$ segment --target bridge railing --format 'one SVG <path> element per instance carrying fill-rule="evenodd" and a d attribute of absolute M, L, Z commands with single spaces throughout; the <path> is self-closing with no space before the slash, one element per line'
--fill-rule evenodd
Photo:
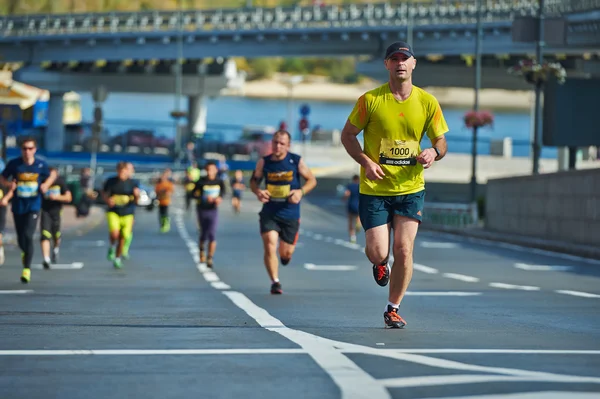
<path fill-rule="evenodd" d="M 280 8 L 221 9 L 205 10 L 163 11 L 148 11 L 129 13 L 70 14 L 54 15 L 34 15 L 18 17 L 5 17 L 0 19 L 0 35 L 7 37 L 48 36 L 82 34 L 136 32 L 177 31 L 181 21 L 184 30 L 216 32 L 221 31 L 240 31 L 276 29 L 337 28 L 358 28 L 367 26 L 406 25 L 410 17 L 415 26 L 443 23 L 474 24 L 477 11 L 476 0 L 457 1 L 449 0 L 438 0 L 434 2 L 419 2 L 396 4 L 380 3 Z M 482 13 L 485 22 L 508 21 L 519 15 L 535 15 L 538 5 L 538 0 L 489 0 L 483 2 Z M 600 4 L 600 0 L 584 0 L 577 2 L 571 1 L 569 6 L 558 0 L 546 0 L 550 2 L 549 7 L 561 12 L 573 11 L 575 4 L 584 3 L 585 8 Z"/>

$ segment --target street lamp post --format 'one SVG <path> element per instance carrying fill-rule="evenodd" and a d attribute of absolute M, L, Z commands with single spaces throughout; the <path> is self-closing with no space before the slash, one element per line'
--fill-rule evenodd
<path fill-rule="evenodd" d="M 482 42 L 483 34 L 481 16 L 481 0 L 478 0 L 477 5 L 477 26 L 475 56 L 475 85 L 474 111 L 478 113 L 479 107 L 479 94 L 481 86 L 481 64 Z M 476 175 L 477 161 L 477 136 L 479 126 L 473 126 L 472 149 L 472 173 L 470 185 L 470 198 L 472 203 L 476 202 L 477 188 L 477 179 Z"/>
<path fill-rule="evenodd" d="M 175 156 L 178 161 L 181 155 L 182 143 L 181 130 L 180 126 L 181 110 L 182 84 L 182 71 L 183 49 L 183 36 L 182 17 L 181 0 L 177 0 L 178 18 L 178 22 L 177 51 L 175 67 L 175 84 L 176 88 L 175 103 L 175 112 L 172 113 L 175 120 L 174 127 L 175 125 Z"/>
<path fill-rule="evenodd" d="M 290 77 L 287 81 L 288 87 L 288 91 L 287 124 L 289 130 L 292 135 L 293 117 L 293 88 L 303 80 L 303 76 L 299 75 L 295 75 Z"/>
<path fill-rule="evenodd" d="M 413 1 L 411 0 L 406 4 L 408 4 L 407 13 L 407 42 L 412 48 L 413 42 L 413 20 L 411 12 L 413 5 Z"/>
<path fill-rule="evenodd" d="M 539 165 L 541 153 L 541 146 L 543 130 L 542 129 L 542 111 L 541 100 L 543 84 L 539 78 L 535 85 L 535 99 L 534 130 L 534 134 L 532 146 L 533 164 L 532 174 L 539 174 Z M 544 37 L 544 8 L 545 0 L 539 0 L 539 5 L 537 18 L 538 20 L 538 29 L 536 47 L 536 61 L 539 65 L 543 65 L 543 47 L 545 46 Z"/>

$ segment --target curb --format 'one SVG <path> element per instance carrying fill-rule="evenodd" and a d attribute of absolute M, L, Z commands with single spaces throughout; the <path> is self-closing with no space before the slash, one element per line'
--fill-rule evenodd
<path fill-rule="evenodd" d="M 562 242 L 558 241 L 541 239 L 533 237 L 514 235 L 510 235 L 477 228 L 469 228 L 461 229 L 440 227 L 442 226 L 422 225 L 419 230 L 431 232 L 450 234 L 451 235 L 495 242 L 501 242 L 525 247 L 532 248 L 594 260 L 600 260 L 600 248 L 589 246 Z"/>

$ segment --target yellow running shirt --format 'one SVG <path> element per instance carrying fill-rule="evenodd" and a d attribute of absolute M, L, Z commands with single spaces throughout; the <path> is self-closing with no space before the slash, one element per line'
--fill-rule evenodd
<path fill-rule="evenodd" d="M 363 151 L 372 160 L 380 165 L 385 174 L 383 180 L 370 180 L 365 177 L 365 169 L 361 167 L 360 193 L 369 195 L 384 196 L 405 195 L 422 191 L 425 187 L 423 166 L 414 160 L 421 152 L 420 143 L 425 133 L 432 140 L 444 134 L 449 130 L 440 106 L 436 98 L 419 87 L 414 86 L 410 96 L 404 102 L 395 99 L 387 83 L 366 93 L 359 98 L 349 118 L 350 123 L 363 131 L 364 141 Z"/>

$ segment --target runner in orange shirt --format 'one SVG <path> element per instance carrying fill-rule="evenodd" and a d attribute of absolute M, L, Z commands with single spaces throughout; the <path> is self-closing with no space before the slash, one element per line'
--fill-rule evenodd
<path fill-rule="evenodd" d="M 159 220 L 161 233 L 167 233 L 170 229 L 170 219 L 168 215 L 168 208 L 171 202 L 171 197 L 174 190 L 174 185 L 171 179 L 171 171 L 168 167 L 163 173 L 155 186 L 155 191 L 159 201 Z"/>

